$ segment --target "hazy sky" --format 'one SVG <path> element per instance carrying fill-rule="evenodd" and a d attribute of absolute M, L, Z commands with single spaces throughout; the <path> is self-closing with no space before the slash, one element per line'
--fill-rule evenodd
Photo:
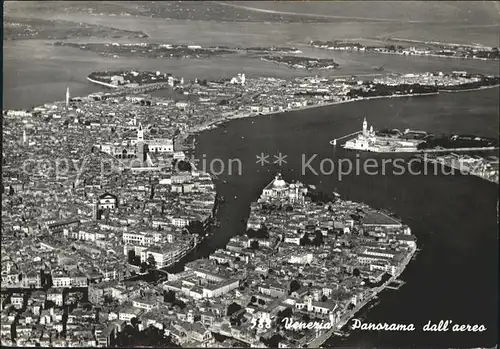
<path fill-rule="evenodd" d="M 268 10 L 336 16 L 356 17 L 408 21 L 431 22 L 460 22 L 472 24 L 495 24 L 500 25 L 500 6 L 498 1 L 286 1 L 282 2 L 270 1 L 240 1 L 232 3 L 236 5 Z"/>
<path fill-rule="evenodd" d="M 329 16 L 347 17 L 396 21 L 437 22 L 445 22 L 484 25 L 500 25 L 500 5 L 498 1 L 239 1 L 235 2 L 225 1 L 228 3 L 241 8 L 282 12 Z M 149 2 L 143 1 L 76 1 L 71 4 L 80 7 L 96 7 L 103 10 L 112 7 L 130 8 L 145 5 Z M 45 2 L 35 1 L 31 2 L 17 1 L 5 1 L 3 7 L 7 10 L 14 8 L 31 8 L 53 3 L 55 9 L 65 8 L 65 2 Z M 156 2 L 154 6 L 162 7 L 179 6 L 178 1 L 177 4 Z M 207 7 L 217 7 L 216 2 L 207 1 L 203 3 Z M 191 7 L 195 5 L 188 2 L 184 7 Z M 195 7 L 202 6 L 199 2 Z"/>

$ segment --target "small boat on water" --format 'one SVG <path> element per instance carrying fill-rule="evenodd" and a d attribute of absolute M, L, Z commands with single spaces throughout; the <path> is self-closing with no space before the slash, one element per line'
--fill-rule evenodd
<path fill-rule="evenodd" d="M 368 306 L 367 310 L 372 308 L 379 304 L 380 302 L 381 301 L 377 300 L 376 301 L 369 305 L 369 308 Z"/>
<path fill-rule="evenodd" d="M 308 185 L 311 189 L 315 190 L 316 188 L 316 186 L 312 185 Z"/>
<path fill-rule="evenodd" d="M 338 337 L 345 338 L 349 336 L 349 333 L 343 331 L 337 330 L 339 331 L 334 331 L 334 335 Z"/>

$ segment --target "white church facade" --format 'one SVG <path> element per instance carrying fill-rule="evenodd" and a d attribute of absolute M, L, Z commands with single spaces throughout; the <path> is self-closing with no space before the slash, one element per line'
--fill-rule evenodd
<path fill-rule="evenodd" d="M 372 144 L 375 139 L 375 133 L 372 125 L 368 131 L 367 121 L 364 117 L 362 128 L 362 133 L 355 138 L 350 140 L 345 143 L 344 148 L 348 149 L 369 151 L 373 149 Z"/>

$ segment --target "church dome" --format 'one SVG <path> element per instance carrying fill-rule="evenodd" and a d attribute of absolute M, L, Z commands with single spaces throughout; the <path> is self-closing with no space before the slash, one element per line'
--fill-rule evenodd
<path fill-rule="evenodd" d="M 274 188 L 278 189 L 287 187 L 287 183 L 283 180 L 281 174 L 278 174 L 275 178 L 274 182 L 273 183 L 273 188 Z"/>

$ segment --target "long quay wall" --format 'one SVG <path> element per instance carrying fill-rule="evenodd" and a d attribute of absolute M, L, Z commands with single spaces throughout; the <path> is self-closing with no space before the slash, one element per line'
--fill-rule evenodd
<path fill-rule="evenodd" d="M 350 311 L 342 316 L 341 320 L 333 327 L 329 330 L 318 337 L 308 344 L 308 348 L 316 348 L 320 346 L 325 342 L 333 335 L 344 327 L 354 315 L 369 303 L 381 292 L 385 289 L 401 275 L 412 258 L 416 251 L 416 248 L 413 248 L 410 254 L 406 256 L 406 257 L 401 265 L 398 269 L 397 273 L 389 279 L 382 285 L 371 290 L 371 295 L 366 298 L 361 302 L 360 302 Z"/>
<path fill-rule="evenodd" d="M 87 80 L 93 83 L 110 88 L 112 88 L 116 91 L 111 94 L 115 96 L 125 94 L 133 94 L 144 93 L 153 91 L 165 88 L 171 85 L 166 82 L 154 83 L 136 87 L 128 87 L 118 86 L 110 84 L 96 80 L 87 77 Z"/>
<path fill-rule="evenodd" d="M 371 149 L 367 152 L 380 153 L 390 154 L 399 153 L 415 153 L 419 154 L 428 153 L 437 153 L 458 152 L 484 151 L 491 151 L 500 149 L 499 147 L 479 147 L 457 148 L 433 149 L 417 150 L 413 148 L 407 148 L 401 147 L 394 151 L 379 151 Z M 366 151 L 368 150 L 353 149 L 349 147 L 343 147 L 346 149 L 351 150 Z"/>

